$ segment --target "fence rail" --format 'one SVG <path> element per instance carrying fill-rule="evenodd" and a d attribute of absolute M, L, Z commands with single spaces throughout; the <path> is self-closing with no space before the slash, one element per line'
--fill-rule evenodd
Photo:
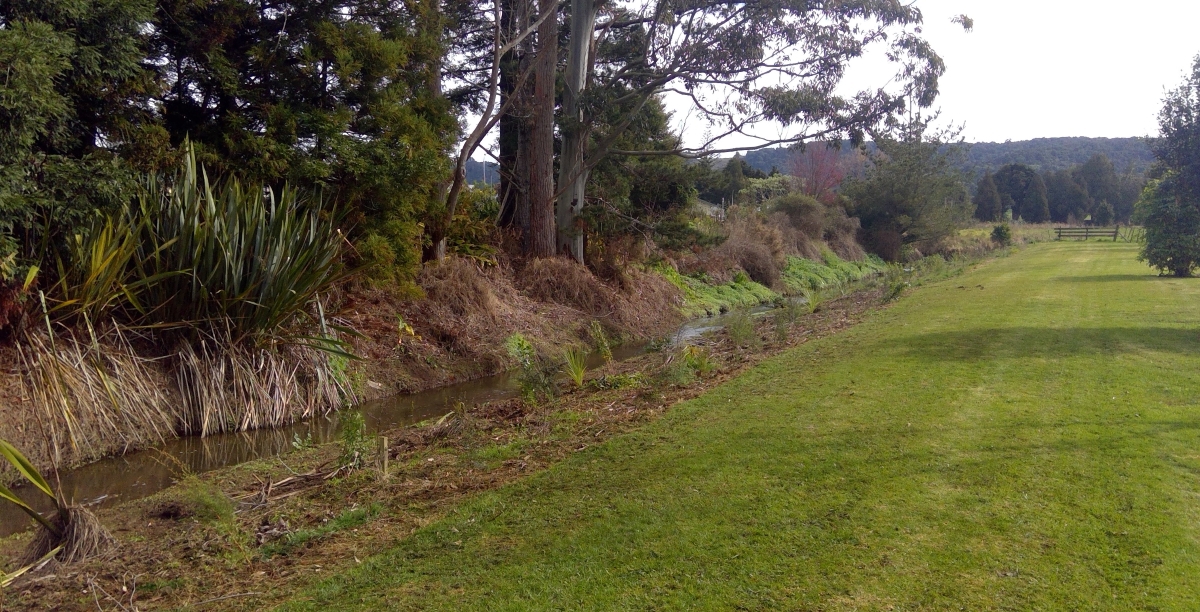
<path fill-rule="evenodd" d="M 1084 227 L 1074 228 L 1070 227 L 1055 228 L 1056 235 L 1056 239 L 1061 240 L 1067 238 L 1072 238 L 1082 240 L 1086 240 L 1092 238 L 1109 238 L 1115 241 L 1119 238 L 1120 228 L 1106 228 Z"/>

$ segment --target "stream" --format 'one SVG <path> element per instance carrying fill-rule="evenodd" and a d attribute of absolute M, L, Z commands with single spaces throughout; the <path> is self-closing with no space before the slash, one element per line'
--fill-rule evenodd
<path fill-rule="evenodd" d="M 292 450 L 297 439 L 316 444 L 333 443 L 339 436 L 339 412 L 279 428 L 221 434 L 204 437 L 189 436 L 170 440 L 158 446 L 104 459 L 60 473 L 61 490 L 67 501 L 95 508 L 147 497 L 173 485 L 182 473 L 198 474 L 255 460 L 280 456 Z M 357 411 L 363 415 L 368 435 L 414 424 L 451 412 L 459 402 L 471 405 L 515 397 L 518 393 L 514 370 L 495 375 L 410 394 L 403 394 L 366 402 L 345 410 Z M 671 337 L 671 346 L 683 345 L 705 334 L 722 328 L 729 314 L 685 322 Z M 33 524 L 30 518 L 10 503 L 0 506 L 0 538 L 28 529 Z M 13 490 L 36 509 L 44 513 L 53 509 L 48 500 L 29 487 L 20 487 Z M 645 353 L 646 343 L 614 347 L 614 360 L 624 360 Z M 772 310 L 774 306 L 764 305 L 749 310 L 752 315 L 761 316 Z M 599 356 L 589 358 L 589 369 L 602 365 Z"/>

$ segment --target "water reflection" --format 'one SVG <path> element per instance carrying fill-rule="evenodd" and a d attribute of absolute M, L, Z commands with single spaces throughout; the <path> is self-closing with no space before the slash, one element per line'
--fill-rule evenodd
<path fill-rule="evenodd" d="M 310 440 L 317 445 L 335 440 L 339 432 L 339 417 L 335 414 L 281 428 L 215 435 L 203 438 L 188 437 L 172 440 L 155 448 L 101 460 L 60 474 L 62 490 L 68 501 L 100 507 L 146 497 L 171 486 L 181 473 L 201 473 L 258 459 L 275 457 L 292 450 L 294 440 Z M 400 395 L 364 403 L 353 408 L 363 415 L 369 434 L 417 423 L 449 413 L 460 402 L 469 405 L 512 398 L 517 392 L 513 373 L 504 373 L 493 376 L 412 394 Z M 676 346 L 690 342 L 705 333 L 722 328 L 728 314 L 689 322 L 680 327 L 670 340 Z M 0 506 L 0 538 L 25 529 L 32 523 L 29 518 L 9 503 Z M 50 502 L 26 486 L 16 491 L 40 512 L 52 510 Z M 619 346 L 614 349 L 614 359 L 623 360 L 645 352 L 645 344 Z M 597 367 L 602 361 L 594 354 L 589 360 L 589 367 Z M 770 306 L 751 310 L 755 315 L 770 311 Z"/>

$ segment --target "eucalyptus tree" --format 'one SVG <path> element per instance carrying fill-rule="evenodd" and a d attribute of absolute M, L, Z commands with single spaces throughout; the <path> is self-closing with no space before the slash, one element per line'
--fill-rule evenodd
<path fill-rule="evenodd" d="M 703 0 L 653 0 L 643 3 L 599 5 L 592 0 L 571 0 L 567 67 L 558 186 L 558 248 L 582 261 L 582 240 L 576 219 L 586 199 L 587 173 L 608 155 L 675 155 L 689 158 L 817 140 L 861 140 L 866 128 L 888 122 L 907 105 L 926 107 L 933 103 L 944 64 L 920 33 L 923 15 L 914 5 L 892 0 L 750 0 L 734 2 Z M 643 151 L 621 149 L 615 145 L 649 102 L 664 93 L 684 102 L 703 125 L 705 137 L 697 144 Z M 891 89 L 881 87 L 843 96 L 837 92 L 851 60 L 873 47 L 886 47 L 887 57 L 899 67 Z M 774 121 L 789 131 L 785 136 L 757 137 L 754 126 Z M 737 134 L 754 141 L 748 146 L 721 148 L 716 144 Z M 957 20 L 969 29 L 971 20 L 961 17 Z"/>

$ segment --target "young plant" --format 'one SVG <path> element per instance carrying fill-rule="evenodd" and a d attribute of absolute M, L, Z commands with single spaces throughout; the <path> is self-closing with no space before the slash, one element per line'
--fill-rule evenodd
<path fill-rule="evenodd" d="M 817 291 L 813 289 L 805 289 L 801 294 L 804 301 L 803 306 L 809 315 L 810 314 L 817 312 L 821 309 L 823 301 L 822 295 Z"/>
<path fill-rule="evenodd" d="M 789 318 L 785 312 L 778 312 L 773 316 L 775 340 L 777 344 L 783 344 L 787 342 L 791 326 Z"/>
<path fill-rule="evenodd" d="M 593 320 L 590 326 L 590 333 L 596 350 L 601 356 L 605 363 L 611 362 L 613 358 L 611 347 L 608 339 L 599 321 Z"/>
<path fill-rule="evenodd" d="M 752 317 L 746 310 L 739 310 L 730 315 L 726 324 L 726 329 L 731 341 L 737 346 L 747 348 L 758 348 L 761 343 Z"/>
<path fill-rule="evenodd" d="M 681 352 L 685 363 L 693 372 L 700 376 L 706 376 L 716 369 L 716 365 L 712 358 L 710 350 L 706 347 L 702 347 L 694 345 L 689 345 Z"/>
<path fill-rule="evenodd" d="M 584 378 L 586 371 L 586 364 L 587 354 L 582 348 L 572 347 L 564 351 L 563 357 L 565 361 L 564 370 L 575 384 L 577 388 L 582 388 L 584 384 Z"/>
<path fill-rule="evenodd" d="M 366 458 L 371 449 L 371 440 L 367 435 L 365 420 L 360 412 L 347 412 L 342 417 L 342 424 L 340 436 L 340 444 L 341 450 L 338 461 L 340 466 L 349 470 L 359 469 L 365 464 Z"/>

